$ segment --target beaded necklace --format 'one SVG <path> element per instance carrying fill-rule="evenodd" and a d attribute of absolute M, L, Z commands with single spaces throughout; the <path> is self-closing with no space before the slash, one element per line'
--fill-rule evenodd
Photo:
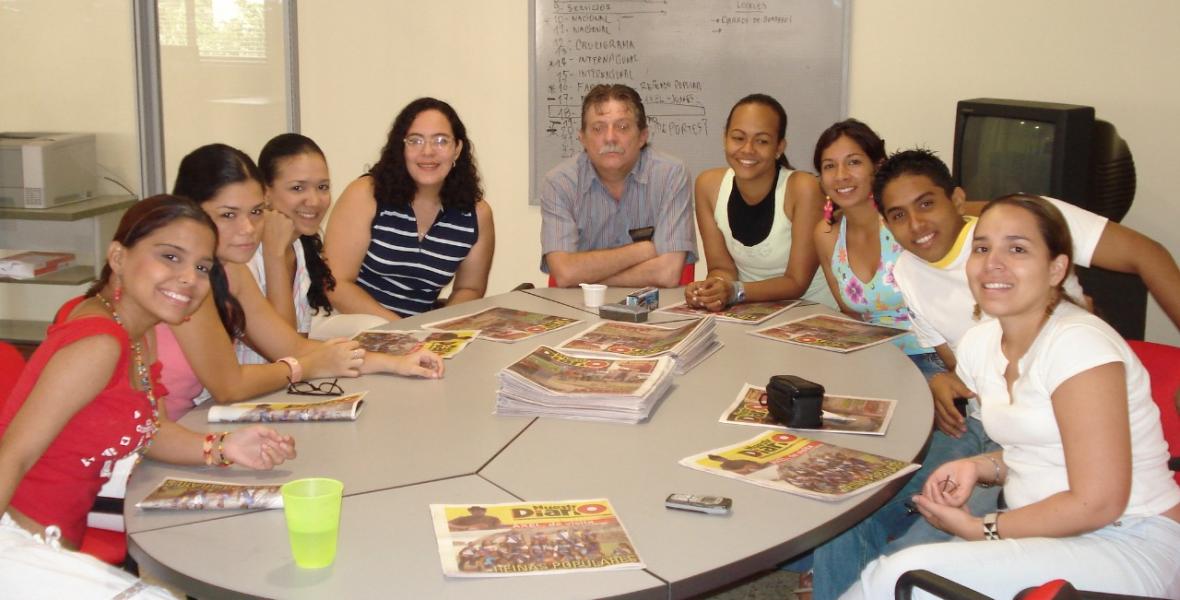
<path fill-rule="evenodd" d="M 140 456 L 146 452 L 159 428 L 157 401 L 154 395 L 150 377 L 149 369 L 143 357 L 144 346 L 142 340 L 131 340 L 129 335 L 135 373 L 139 384 L 146 395 L 151 409 L 151 424 L 144 433 L 145 439 Z M 114 307 L 101 293 L 97 293 L 95 296 L 117 324 L 127 330 L 122 319 Z"/>

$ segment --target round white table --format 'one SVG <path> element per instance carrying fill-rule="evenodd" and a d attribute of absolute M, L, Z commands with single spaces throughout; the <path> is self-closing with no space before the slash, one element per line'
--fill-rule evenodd
<path fill-rule="evenodd" d="M 934 410 L 925 380 L 904 354 L 888 343 L 843 355 L 747 335 L 753 326 L 718 322 L 717 333 L 725 347 L 676 381 L 647 423 L 634 425 L 494 416 L 497 372 L 541 344 L 555 345 L 597 321 L 596 311 L 581 307 L 581 290 L 539 289 L 482 299 L 390 324 L 390 329 L 407 329 L 496 305 L 582 319 L 584 323 L 510 345 L 478 339 L 448 363 L 444 380 L 422 380 L 383 375 L 339 380 L 346 392 L 368 390 L 364 411 L 356 422 L 274 424 L 296 437 L 299 457 L 270 472 L 173 466 L 146 460 L 137 468 L 128 485 L 125 512 L 130 551 L 142 570 L 197 597 L 353 598 L 366 597 L 449 598 L 683 598 L 713 590 L 769 568 L 832 537 L 874 511 L 900 488 L 900 481 L 875 492 L 832 503 L 813 500 L 691 470 L 676 463 L 686 456 L 753 437 L 759 429 L 717 422 L 745 382 L 762 386 L 773 374 L 794 373 L 823 384 L 830 393 L 898 399 L 898 407 L 885 437 L 809 432 L 808 437 L 905 460 L 918 458 L 929 438 Z M 642 570 L 481 579 L 447 579 L 442 573 L 428 505 L 600 498 L 611 499 L 647 568 Z M 236 482 L 283 482 L 301 477 L 328 476 L 345 482 L 337 559 L 332 567 L 307 571 L 293 565 L 282 511 L 143 511 L 133 506 L 166 476 Z M 715 516 L 664 509 L 663 500 L 671 492 L 729 496 L 735 501 L 732 515 Z M 206 409 L 199 407 L 180 421 L 194 430 L 224 430 L 224 424 L 206 424 Z M 815 305 L 794 307 L 770 322 L 780 322 L 828 309 Z M 662 290 L 664 305 L 681 300 L 682 291 Z M 610 289 L 606 301 L 618 301 L 628 290 Z M 653 322 L 677 319 L 657 314 Z"/>

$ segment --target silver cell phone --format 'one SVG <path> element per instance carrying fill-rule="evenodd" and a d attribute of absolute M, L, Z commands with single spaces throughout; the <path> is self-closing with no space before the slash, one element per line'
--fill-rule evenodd
<path fill-rule="evenodd" d="M 668 508 L 713 514 L 729 514 L 733 503 L 730 498 L 714 496 L 704 496 L 674 493 L 666 498 L 664 505 Z"/>

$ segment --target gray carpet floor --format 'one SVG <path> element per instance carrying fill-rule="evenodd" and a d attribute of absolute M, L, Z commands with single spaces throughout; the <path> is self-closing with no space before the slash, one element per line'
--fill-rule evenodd
<path fill-rule="evenodd" d="M 795 600 L 793 592 L 796 588 L 799 574 L 788 571 L 775 570 L 752 578 L 725 590 L 704 596 L 707 600 Z"/>

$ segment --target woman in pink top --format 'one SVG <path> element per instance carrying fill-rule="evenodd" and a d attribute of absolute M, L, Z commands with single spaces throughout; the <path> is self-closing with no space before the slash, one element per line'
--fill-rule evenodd
<path fill-rule="evenodd" d="M 199 147 L 182 159 L 174 185 L 174 193 L 197 201 L 218 227 L 219 239 L 214 269 L 224 269 L 226 286 L 213 285 L 211 297 L 186 322 L 168 325 L 182 351 L 184 362 L 164 362 L 165 382 L 200 380 L 216 403 L 238 402 L 286 387 L 287 382 L 380 372 L 434 378 L 443 376 L 443 360 L 427 350 L 400 357 L 377 353 L 366 353 L 356 342 L 343 339 L 316 341 L 303 337 L 277 314 L 245 265 L 255 253 L 261 238 L 265 204 L 263 178 L 250 156 L 223 143 Z M 249 350 L 276 362 L 242 365 L 239 357 Z M 170 393 L 170 405 L 180 410 L 192 408 Z"/>

